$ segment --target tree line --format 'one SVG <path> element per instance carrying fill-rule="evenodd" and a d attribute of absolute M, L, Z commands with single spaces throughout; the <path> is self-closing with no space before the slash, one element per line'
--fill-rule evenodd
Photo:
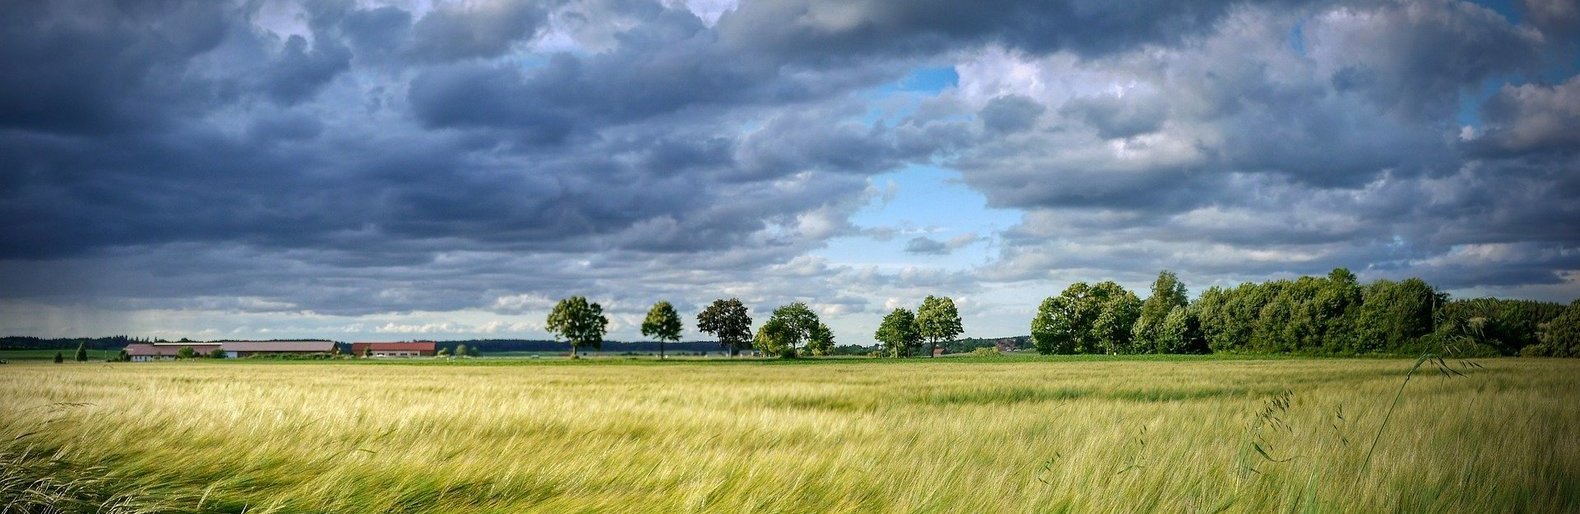
<path fill-rule="evenodd" d="M 765 355 L 787 358 L 832 355 L 836 350 L 836 341 L 832 331 L 809 306 L 802 302 L 794 302 L 774 309 L 768 318 L 754 333 L 749 308 L 737 298 L 715 300 L 696 316 L 698 331 L 715 336 L 720 344 L 732 357 L 743 351 L 754 349 Z M 877 339 L 884 342 L 885 354 L 898 357 L 908 357 L 926 341 L 934 348 L 941 342 L 951 340 L 964 331 L 958 311 L 951 298 L 928 296 L 914 314 L 905 308 L 896 309 L 885 318 L 876 335 Z M 584 348 L 600 349 L 607 330 L 608 320 L 599 304 L 579 295 L 559 300 L 549 314 L 545 326 L 556 338 L 570 344 L 573 359 Z M 660 357 L 663 358 L 663 342 L 679 342 L 683 325 L 678 313 L 668 301 L 658 301 L 648 312 L 641 326 L 641 334 L 660 341 Z"/>
<path fill-rule="evenodd" d="M 1325 355 L 1410 354 L 1447 351 L 1462 355 L 1512 355 L 1575 356 L 1580 353 L 1580 299 L 1567 307 L 1557 303 L 1486 298 L 1454 301 L 1421 279 L 1377 280 L 1363 285 L 1348 269 L 1337 268 L 1326 276 L 1244 283 L 1231 288 L 1211 287 L 1191 302 L 1184 284 L 1170 271 L 1161 271 L 1145 301 L 1112 281 L 1089 284 L 1079 281 L 1041 304 L 1031 324 L 1031 340 L 1042 354 L 1239 353 L 1321 354 Z"/>

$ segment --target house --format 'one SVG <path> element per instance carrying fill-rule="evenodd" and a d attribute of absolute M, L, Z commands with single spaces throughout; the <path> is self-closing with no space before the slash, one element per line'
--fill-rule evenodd
<path fill-rule="evenodd" d="M 410 357 L 431 356 L 435 355 L 436 343 L 432 341 L 413 341 L 409 342 L 352 342 L 352 355 L 359 357 L 365 356 L 380 357 Z"/>
<path fill-rule="evenodd" d="M 936 357 L 947 354 L 948 352 L 947 348 L 941 345 L 940 345 L 933 348 L 932 352 L 932 356 Z"/>
<path fill-rule="evenodd" d="M 202 342 L 180 342 L 176 343 L 132 343 L 125 348 L 130 360 L 134 362 L 143 362 L 161 360 L 175 360 L 182 348 L 190 347 L 198 356 L 205 356 L 214 350 L 221 348 L 221 344 Z"/>
<path fill-rule="evenodd" d="M 254 356 L 269 356 L 330 354 L 334 352 L 335 342 L 326 340 L 302 340 L 300 341 L 222 341 L 218 342 L 221 348 L 226 354 L 226 358 L 242 358 Z"/>

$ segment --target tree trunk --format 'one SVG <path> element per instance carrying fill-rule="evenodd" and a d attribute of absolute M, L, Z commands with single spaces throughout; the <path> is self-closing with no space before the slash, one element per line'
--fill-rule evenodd
<path fill-rule="evenodd" d="M 577 346 L 572 342 L 570 355 L 571 359 L 579 359 L 578 350 Z"/>
<path fill-rule="evenodd" d="M 661 338 L 660 343 L 660 356 L 661 360 L 665 359 L 664 342 Z"/>

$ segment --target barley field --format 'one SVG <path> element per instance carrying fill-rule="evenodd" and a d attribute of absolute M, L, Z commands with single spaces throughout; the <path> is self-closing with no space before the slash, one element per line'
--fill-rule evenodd
<path fill-rule="evenodd" d="M 0 368 L 0 497 L 7 512 L 451 512 L 1559 512 L 1580 510 L 1580 361 L 1486 358 L 1476 367 L 1450 361 L 1464 376 L 1447 375 L 1425 365 L 1400 392 L 1412 360 L 1032 359 L 983 358 L 896 361 L 750 362 L 533 362 L 446 364 L 183 362 L 133 364 L 13 363 Z"/>

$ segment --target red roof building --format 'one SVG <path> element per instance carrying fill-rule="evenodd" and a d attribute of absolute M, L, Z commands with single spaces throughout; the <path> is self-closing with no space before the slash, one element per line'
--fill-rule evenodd
<path fill-rule="evenodd" d="M 378 357 L 410 357 L 431 356 L 435 355 L 436 343 L 432 341 L 414 341 L 410 342 L 352 342 L 352 355 L 359 357 L 365 356 Z"/>

